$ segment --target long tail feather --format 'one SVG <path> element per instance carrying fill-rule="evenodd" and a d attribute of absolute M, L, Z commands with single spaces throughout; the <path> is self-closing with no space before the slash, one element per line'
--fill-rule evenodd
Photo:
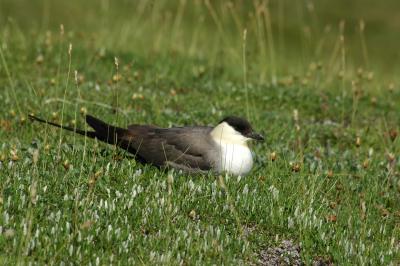
<path fill-rule="evenodd" d="M 74 132 L 78 134 L 92 138 L 95 138 L 96 136 L 96 132 L 94 131 L 87 131 L 75 128 L 57 124 L 40 118 L 32 115 L 29 115 L 29 118 L 36 121 L 44 123 L 63 129 Z"/>
<path fill-rule="evenodd" d="M 30 119 L 44 123 L 63 129 L 74 132 L 78 134 L 92 138 L 97 138 L 98 140 L 106 142 L 110 144 L 123 144 L 119 142 L 126 133 L 126 129 L 121 128 L 110 125 L 90 115 L 86 115 L 86 121 L 95 131 L 87 131 L 66 126 L 57 124 L 37 117 L 35 116 L 29 115 Z"/>

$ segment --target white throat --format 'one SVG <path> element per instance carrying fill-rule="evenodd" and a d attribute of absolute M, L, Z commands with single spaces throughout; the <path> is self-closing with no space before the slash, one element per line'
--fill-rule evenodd
<path fill-rule="evenodd" d="M 210 133 L 213 139 L 217 142 L 225 142 L 225 143 L 241 145 L 247 146 L 247 141 L 251 139 L 244 136 L 239 132 L 237 131 L 231 126 L 227 123 L 225 122 L 221 122 L 223 123 L 218 124 Z"/>
<path fill-rule="evenodd" d="M 216 166 L 216 170 L 220 172 L 224 172 L 225 171 L 237 175 L 244 175 L 248 173 L 252 168 L 253 162 L 252 154 L 247 144 L 248 138 L 244 136 L 239 132 L 237 131 L 226 122 L 222 122 L 213 129 L 210 134 L 212 138 L 217 145 L 218 153 L 218 157 Z"/>

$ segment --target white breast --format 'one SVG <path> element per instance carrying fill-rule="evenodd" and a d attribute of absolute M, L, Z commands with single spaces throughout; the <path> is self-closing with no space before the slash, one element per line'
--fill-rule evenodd
<path fill-rule="evenodd" d="M 218 143 L 219 147 L 219 157 L 220 157 L 216 166 L 218 172 L 227 172 L 231 173 L 235 175 L 244 175 L 248 173 L 251 169 L 253 165 L 253 161 L 252 154 L 250 150 L 247 145 L 243 145 L 235 144 L 221 142 Z"/>

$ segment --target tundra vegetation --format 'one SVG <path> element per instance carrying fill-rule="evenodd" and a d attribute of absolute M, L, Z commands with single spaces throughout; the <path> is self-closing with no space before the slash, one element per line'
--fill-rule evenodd
<path fill-rule="evenodd" d="M 92 265 L 121 264 L 265 264 L 272 261 L 289 264 L 307 263 L 387 265 L 400 263 L 400 158 L 399 17 L 397 0 L 311 1 L 272 0 L 268 1 L 107 1 L 22 1 L 0 0 L 0 9 L 0 260 L 0 264 L 88 264 Z M 232 114 L 247 117 L 267 138 L 263 144 L 254 146 L 255 167 L 248 176 L 195 176 L 139 164 L 128 154 L 114 147 L 27 120 L 30 113 L 66 125 L 85 128 L 84 115 L 90 113 L 114 124 L 147 123 L 163 126 L 203 124 L 215 125 L 223 116 Z"/>

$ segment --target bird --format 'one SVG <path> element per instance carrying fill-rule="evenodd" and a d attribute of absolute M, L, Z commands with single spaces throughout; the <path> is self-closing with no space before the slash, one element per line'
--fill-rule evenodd
<path fill-rule="evenodd" d="M 89 131 L 70 127 L 54 123 L 29 114 L 31 120 L 44 123 L 110 144 L 115 145 L 133 154 L 135 159 L 143 164 L 150 164 L 159 168 L 171 168 L 194 174 L 199 174 L 211 172 L 244 176 L 249 173 L 253 165 L 253 155 L 248 144 L 249 140 L 264 141 L 264 136 L 254 131 L 251 125 L 246 119 L 235 116 L 228 116 L 221 120 L 215 127 L 205 126 L 188 126 L 164 128 L 152 125 L 131 124 L 124 128 L 111 125 L 93 116 L 86 114 L 86 122 L 93 130 Z"/>

